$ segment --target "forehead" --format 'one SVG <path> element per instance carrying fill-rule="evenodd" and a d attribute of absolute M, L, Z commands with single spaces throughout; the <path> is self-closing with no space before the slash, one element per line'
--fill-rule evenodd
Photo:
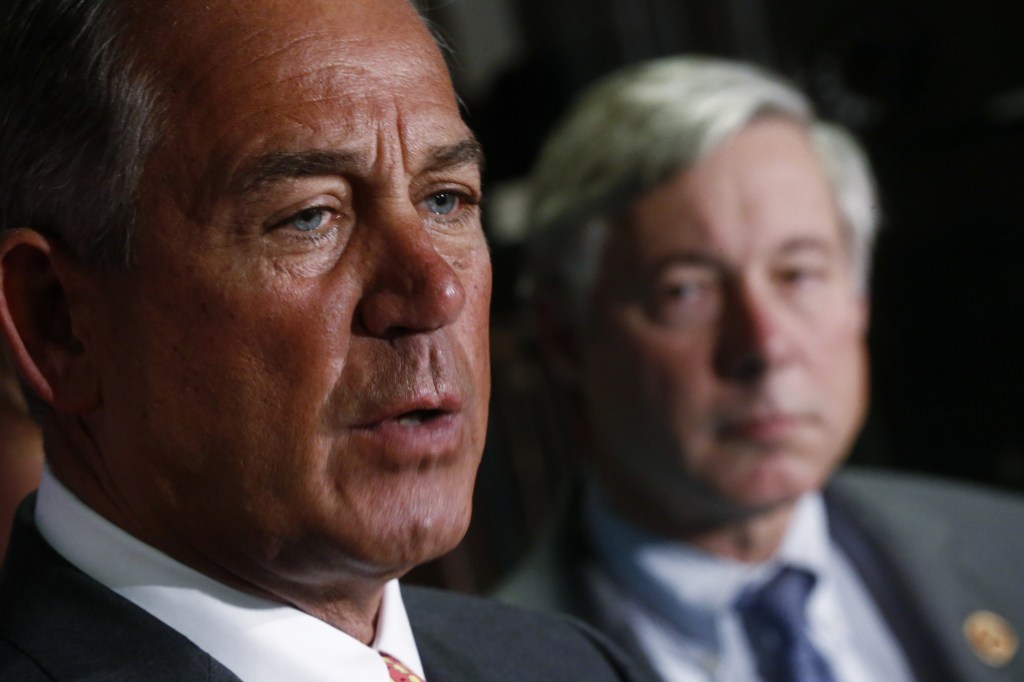
<path fill-rule="evenodd" d="M 365 65 L 370 72 L 388 61 L 398 76 L 407 71 L 410 63 L 417 60 L 438 61 L 437 50 L 411 5 L 405 0 L 218 0 L 135 0 L 124 9 L 129 26 L 135 30 L 136 47 L 149 66 L 160 72 L 160 77 L 185 92 L 201 87 L 203 80 L 227 73 L 244 83 L 250 74 L 306 75 L 315 78 L 317 69 Z"/>
<path fill-rule="evenodd" d="M 443 144 L 466 134 L 442 57 L 418 16 L 405 0 L 228 0 L 164 2 L 145 0 L 132 11 L 133 21 L 146 23 L 146 47 L 143 65 L 151 73 L 166 101 L 164 148 L 193 170 L 202 167 L 208 176 L 227 178 L 245 158 L 267 152 L 381 144 L 380 136 L 400 137 L 406 153 L 415 153 L 417 145 Z"/>
<path fill-rule="evenodd" d="M 678 173 L 637 200 L 620 225 L 620 235 L 635 243 L 642 252 L 659 252 L 669 249 L 701 249 L 728 258 L 771 254 L 794 241 L 818 241 L 828 245 L 838 245 L 842 239 L 839 216 L 831 189 L 806 129 L 799 124 L 780 118 L 757 119 L 724 142 L 689 170 Z"/>

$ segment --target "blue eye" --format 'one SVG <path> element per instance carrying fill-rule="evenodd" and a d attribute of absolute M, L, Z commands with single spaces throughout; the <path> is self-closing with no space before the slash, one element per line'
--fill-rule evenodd
<path fill-rule="evenodd" d="M 427 207 L 433 213 L 440 215 L 447 215 L 456 209 L 459 203 L 459 197 L 453 192 L 440 192 L 427 197 Z"/>
<path fill-rule="evenodd" d="M 705 293 L 707 288 L 704 283 L 687 282 L 668 286 L 658 293 L 660 297 L 666 300 L 683 301 L 693 300 Z"/>
<path fill-rule="evenodd" d="M 286 221 L 300 231 L 307 232 L 315 231 L 324 225 L 328 217 L 328 211 L 323 208 L 311 208 L 300 212 Z"/>

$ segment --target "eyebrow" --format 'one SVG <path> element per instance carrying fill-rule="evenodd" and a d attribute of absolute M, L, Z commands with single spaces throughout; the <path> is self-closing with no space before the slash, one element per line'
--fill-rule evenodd
<path fill-rule="evenodd" d="M 432 148 L 427 154 L 427 161 L 425 165 L 428 170 L 436 170 L 467 165 L 476 165 L 482 172 L 485 165 L 485 156 L 481 145 L 474 137 L 468 137 L 454 144 Z"/>
<path fill-rule="evenodd" d="M 726 263 L 714 253 L 698 250 L 689 250 L 671 253 L 655 261 L 648 270 L 652 275 L 673 267 L 702 267 L 720 270 L 727 269 Z M 798 237 L 785 241 L 776 251 L 776 255 L 784 257 L 809 252 L 823 254 L 827 256 L 836 252 L 832 245 L 826 240 L 815 237 Z"/>
<path fill-rule="evenodd" d="M 668 254 L 654 262 L 648 270 L 653 274 L 659 273 L 673 267 L 703 267 L 715 269 L 721 269 L 724 267 L 722 261 L 718 258 L 710 254 L 698 251 L 687 251 Z"/>
<path fill-rule="evenodd" d="M 241 194 L 248 193 L 282 180 L 294 178 L 331 175 L 343 175 L 365 166 L 365 159 L 363 155 L 351 152 L 339 151 L 307 150 L 295 152 L 272 152 L 258 157 L 247 164 L 231 183 L 234 191 Z"/>
<path fill-rule="evenodd" d="M 295 152 L 273 152 L 257 157 L 240 172 L 231 184 L 234 191 L 240 194 L 249 193 L 276 182 L 295 178 L 352 174 L 368 166 L 368 159 L 365 154 L 344 151 L 306 150 Z M 481 146 L 475 138 L 470 137 L 453 144 L 436 146 L 427 150 L 424 165 L 425 170 L 434 171 L 466 165 L 476 165 L 482 170 L 484 163 L 484 154 Z"/>
<path fill-rule="evenodd" d="M 808 251 L 822 253 L 829 256 L 835 252 L 833 245 L 827 240 L 816 237 L 800 237 L 786 241 L 778 251 L 780 255 L 785 256 Z"/>

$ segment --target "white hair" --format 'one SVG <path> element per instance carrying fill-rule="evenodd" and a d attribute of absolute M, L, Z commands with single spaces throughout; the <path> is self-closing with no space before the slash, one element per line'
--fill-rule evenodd
<path fill-rule="evenodd" d="M 806 96 L 780 78 L 752 65 L 715 58 L 687 56 L 653 60 L 616 71 L 585 92 L 546 141 L 532 175 L 530 188 L 532 207 L 529 220 L 531 273 L 535 286 L 553 286 L 561 290 L 574 315 L 586 316 L 587 302 L 607 226 L 643 194 L 676 173 L 687 170 L 754 119 L 766 115 L 782 116 L 806 127 L 831 187 L 846 235 L 858 283 L 866 290 L 872 245 L 878 222 L 876 192 L 865 155 L 854 139 L 841 128 L 818 120 Z"/>

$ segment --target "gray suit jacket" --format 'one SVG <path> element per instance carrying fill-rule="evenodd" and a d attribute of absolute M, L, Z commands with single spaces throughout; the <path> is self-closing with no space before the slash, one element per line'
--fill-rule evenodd
<path fill-rule="evenodd" d="M 43 680 L 94 682 L 166 682 L 179 681 L 238 682 L 238 678 L 186 638 L 72 566 L 52 550 L 31 524 L 29 505 L 22 505 L 0 579 L 0 682 L 33 682 Z M 512 680 L 564 680 L 582 679 L 615 682 L 644 680 L 604 637 L 583 624 L 558 616 L 530 613 L 490 601 L 431 590 L 403 587 L 403 594 L 428 682 L 504 682 Z"/>
<path fill-rule="evenodd" d="M 1018 652 L 1008 663 L 994 667 L 982 661 L 963 633 L 966 618 L 979 611 L 991 611 L 1003 617 L 1019 637 L 1024 633 L 1024 503 L 1020 497 L 975 487 L 920 477 L 852 470 L 838 475 L 824 492 L 831 534 L 862 577 L 900 642 L 919 680 L 926 682 L 1021 682 L 1024 678 L 1024 652 Z M 549 531 L 523 564 L 498 591 L 498 597 L 515 604 L 570 613 L 602 629 L 642 661 L 644 655 L 630 632 L 615 632 L 604 619 L 584 577 L 584 570 L 596 561 L 581 529 L 577 502 L 570 502 L 563 517 Z"/>

